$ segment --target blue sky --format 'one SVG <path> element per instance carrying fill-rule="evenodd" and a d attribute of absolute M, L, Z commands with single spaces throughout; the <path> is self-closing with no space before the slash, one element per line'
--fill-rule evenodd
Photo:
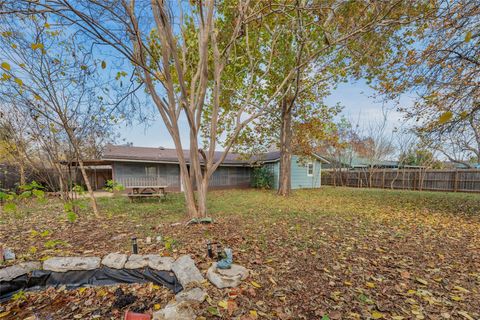
<path fill-rule="evenodd" d="M 383 115 L 382 111 L 382 107 L 389 109 L 387 116 L 387 133 L 399 127 L 402 123 L 402 113 L 395 111 L 396 105 L 392 102 L 384 104 L 380 99 L 372 97 L 375 93 L 363 80 L 341 84 L 326 100 L 327 105 L 334 105 L 339 102 L 344 107 L 343 114 L 354 124 L 358 123 L 360 127 L 366 128 L 372 123 L 382 120 Z M 174 144 L 169 135 L 158 114 L 155 121 L 146 126 L 142 124 L 134 124 L 130 126 L 119 128 L 122 140 L 126 142 L 132 142 L 134 146 L 158 147 L 161 146 L 169 148 L 174 148 Z M 182 139 L 184 143 L 188 143 L 188 134 L 186 122 L 183 121 Z M 412 100 L 406 96 L 401 99 L 402 104 L 411 104 Z"/>

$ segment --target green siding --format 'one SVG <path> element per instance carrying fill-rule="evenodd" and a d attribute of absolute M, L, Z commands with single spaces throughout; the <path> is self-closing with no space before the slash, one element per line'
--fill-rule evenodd
<path fill-rule="evenodd" d="M 321 167 L 322 163 L 318 160 L 314 159 L 309 160 L 304 158 L 301 159 L 297 156 L 292 156 L 291 171 L 291 185 L 292 189 L 311 188 L 319 188 L 321 185 Z M 279 187 L 279 161 L 271 163 L 266 163 L 265 166 L 272 172 L 273 178 L 273 187 L 276 191 Z M 314 162 L 314 172 L 312 176 L 307 175 L 307 162 Z"/>
<path fill-rule="evenodd" d="M 321 180 L 320 176 L 321 168 L 321 162 L 317 160 L 313 159 L 307 159 L 303 158 L 301 159 L 297 156 L 292 156 L 291 171 L 291 185 L 292 189 L 309 188 L 319 188 L 321 185 Z M 309 176 L 307 173 L 308 168 L 306 164 L 310 162 L 313 163 L 313 175 Z"/>

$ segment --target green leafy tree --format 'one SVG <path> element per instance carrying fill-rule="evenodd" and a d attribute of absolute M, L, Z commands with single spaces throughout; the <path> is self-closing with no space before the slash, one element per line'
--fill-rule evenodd
<path fill-rule="evenodd" d="M 290 191 L 290 174 L 292 150 L 304 155 L 310 153 L 315 139 L 334 139 L 332 118 L 341 110 L 336 106 L 328 108 L 322 101 L 337 84 L 352 77 L 358 77 L 366 75 L 370 78 L 379 73 L 378 69 L 391 51 L 390 40 L 405 25 L 409 24 L 429 10 L 428 1 L 419 1 L 414 4 L 395 1 L 370 2 L 354 1 L 327 1 L 320 5 L 314 1 L 293 1 L 287 4 L 280 1 L 271 1 L 263 9 L 265 13 L 261 20 L 246 26 L 243 40 L 237 45 L 236 50 L 242 53 L 228 71 L 232 90 L 226 91 L 222 100 L 230 106 L 250 104 L 261 105 L 267 100 L 273 98 L 268 108 L 240 135 L 238 149 L 255 153 L 276 144 L 281 150 L 279 195 L 288 195 Z M 225 131 L 232 132 L 227 123 Z M 280 96 L 275 94 L 280 87 Z"/>

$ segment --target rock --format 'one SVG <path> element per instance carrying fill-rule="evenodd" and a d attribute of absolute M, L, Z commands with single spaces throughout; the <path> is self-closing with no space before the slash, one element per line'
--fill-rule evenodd
<path fill-rule="evenodd" d="M 91 270 L 96 269 L 100 267 L 101 259 L 98 257 L 54 257 L 44 261 L 43 266 L 43 270 L 48 270 L 56 272 L 63 272 L 75 270 Z"/>
<path fill-rule="evenodd" d="M 207 292 L 204 290 L 200 288 L 197 287 L 189 290 L 185 290 L 179 293 L 175 296 L 177 302 L 188 301 L 195 301 L 201 303 L 205 300 L 207 296 Z"/>
<path fill-rule="evenodd" d="M 159 255 L 149 254 L 151 255 L 144 255 L 132 254 L 129 258 L 124 267 L 127 269 L 135 269 L 147 267 L 147 266 L 153 269 L 163 271 L 169 271 L 172 269 L 172 265 L 174 261 L 174 259 L 170 257 L 163 257 Z"/>
<path fill-rule="evenodd" d="M 171 271 L 172 269 L 172 264 L 173 264 L 175 260 L 171 257 L 164 257 L 157 255 L 149 255 L 147 256 L 148 260 L 148 266 L 153 269 L 161 271 Z"/>
<path fill-rule="evenodd" d="M 7 248 L 8 249 L 4 249 L 3 256 L 6 261 L 13 260 L 17 259 L 15 254 L 12 250 Z"/>
<path fill-rule="evenodd" d="M 185 288 L 189 283 L 196 282 L 200 282 L 204 280 L 204 279 L 198 268 L 196 267 L 194 262 L 192 258 L 188 255 L 183 255 L 176 260 L 172 265 L 172 269 L 181 285 Z"/>
<path fill-rule="evenodd" d="M 214 262 L 207 272 L 207 277 L 216 287 L 221 289 L 231 287 L 236 287 L 240 284 L 242 280 L 244 280 L 248 277 L 249 271 L 244 267 L 233 263 L 230 269 L 221 269 L 217 268 L 217 264 Z"/>
<path fill-rule="evenodd" d="M 18 277 L 28 273 L 34 270 L 42 269 L 41 268 L 41 263 L 39 262 L 25 262 L 19 264 L 4 268 L 5 269 L 0 269 L 0 282 L 3 281 L 10 281 Z"/>
<path fill-rule="evenodd" d="M 136 254 L 132 254 L 127 261 L 124 266 L 127 269 L 134 269 L 143 268 L 148 266 L 149 262 L 148 256 Z"/>
<path fill-rule="evenodd" d="M 118 269 L 122 269 L 127 261 L 128 257 L 126 254 L 112 253 L 111 253 L 107 255 L 102 259 L 102 264 L 110 268 Z"/>
<path fill-rule="evenodd" d="M 153 312 L 153 320 L 195 320 L 196 316 L 194 311 L 194 307 L 196 303 L 189 301 L 183 301 L 181 302 L 172 302 L 168 304 L 165 308 L 157 312 Z"/>

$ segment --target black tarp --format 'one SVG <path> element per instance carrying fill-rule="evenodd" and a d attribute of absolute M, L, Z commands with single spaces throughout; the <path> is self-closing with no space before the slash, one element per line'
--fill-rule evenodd
<path fill-rule="evenodd" d="M 136 269 L 115 269 L 103 267 L 98 269 L 85 271 L 79 271 L 57 272 L 41 270 L 34 270 L 31 274 L 20 276 L 10 281 L 4 281 L 0 282 L 0 302 L 4 302 L 17 292 L 21 290 L 40 290 L 46 287 L 51 286 L 57 287 L 64 285 L 68 289 L 72 289 L 84 286 L 93 286 L 112 285 L 122 283 L 144 283 L 151 282 L 158 285 L 161 285 L 177 293 L 183 289 L 173 273 L 165 271 L 158 271 L 150 268 Z"/>

